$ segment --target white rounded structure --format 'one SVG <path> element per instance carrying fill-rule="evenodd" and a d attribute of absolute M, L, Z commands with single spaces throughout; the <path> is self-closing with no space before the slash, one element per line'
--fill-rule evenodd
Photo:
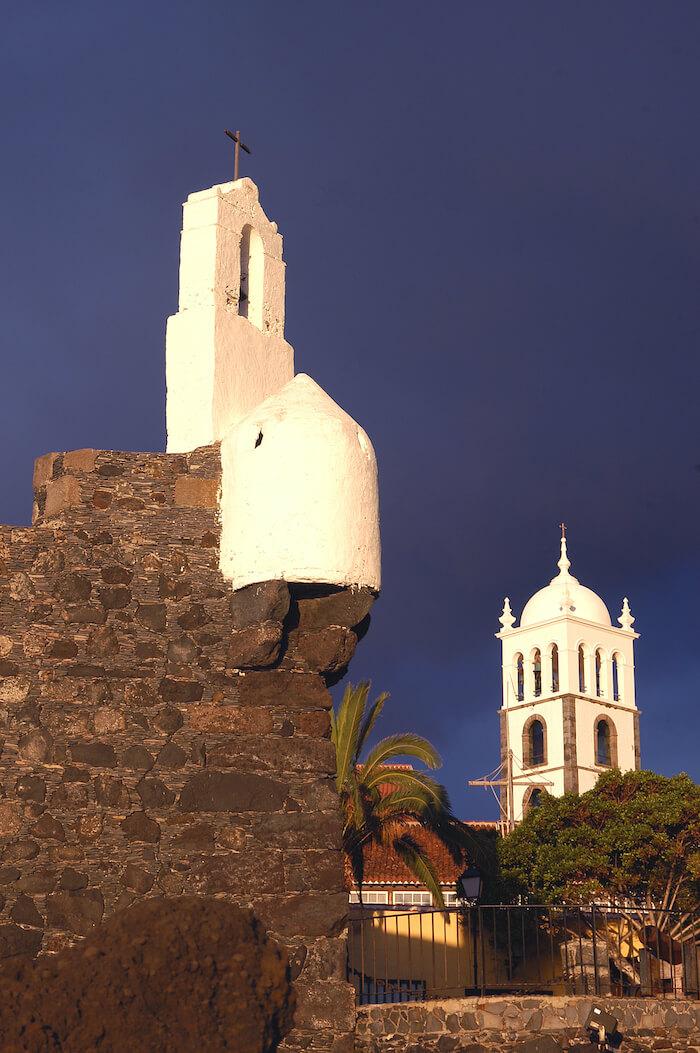
<path fill-rule="evenodd" d="M 558 575 L 553 578 L 550 583 L 532 596 L 523 609 L 520 624 L 522 628 L 561 617 L 566 614 L 572 614 L 581 619 L 607 627 L 611 626 L 611 617 L 603 600 L 592 590 L 584 586 L 569 572 L 570 562 L 566 553 L 566 547 L 563 541 Z"/>
<path fill-rule="evenodd" d="M 377 467 L 373 448 L 365 432 L 309 377 L 300 373 L 275 394 L 266 399 L 227 431 L 221 443 L 222 477 L 221 510 L 222 523 L 220 568 L 235 589 L 257 582 L 276 579 L 299 582 L 380 588 L 380 545 Z"/>

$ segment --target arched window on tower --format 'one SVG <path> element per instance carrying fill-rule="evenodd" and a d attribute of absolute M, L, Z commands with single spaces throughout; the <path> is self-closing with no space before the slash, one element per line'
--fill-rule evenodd
<path fill-rule="evenodd" d="M 542 694 L 542 670 L 541 653 L 538 647 L 533 654 L 533 679 L 534 695 L 537 697 Z"/>
<path fill-rule="evenodd" d="M 547 763 L 547 752 L 546 729 L 544 721 L 541 717 L 531 717 L 526 723 L 523 729 L 523 761 L 526 768 L 542 766 Z"/>
<path fill-rule="evenodd" d="M 585 656 L 585 650 L 582 643 L 578 648 L 578 669 L 579 691 L 584 694 L 586 690 Z"/>
<path fill-rule="evenodd" d="M 535 720 L 532 725 L 530 730 L 531 752 L 531 761 L 533 766 L 544 764 L 545 760 L 544 735 L 544 729 L 543 725 L 539 720 Z"/>
<path fill-rule="evenodd" d="M 524 701 L 524 660 L 522 654 L 516 654 L 516 685 L 517 701 Z"/>
<path fill-rule="evenodd" d="M 616 652 L 612 657 L 612 681 L 613 701 L 620 701 L 621 697 L 620 680 L 620 657 Z"/>
<path fill-rule="evenodd" d="M 597 722 L 596 729 L 596 764 L 607 766 L 611 766 L 610 741 L 610 734 L 609 727 L 606 721 L 602 719 Z"/>
<path fill-rule="evenodd" d="M 541 807 L 543 795 L 543 789 L 539 787 L 530 787 L 526 792 L 523 801 L 523 816 L 527 815 L 532 810 Z"/>
<path fill-rule="evenodd" d="M 242 232 L 240 246 L 240 284 L 238 306 L 238 314 L 246 318 L 259 329 L 263 327 L 263 300 L 264 254 L 262 240 L 258 232 L 251 225 L 246 225 Z"/>
<path fill-rule="evenodd" d="M 594 744 L 596 765 L 607 767 L 617 767 L 617 738 L 615 726 L 609 718 L 601 716 L 594 724 Z"/>
<path fill-rule="evenodd" d="M 552 693 L 557 693 L 559 690 L 559 664 L 558 647 L 556 644 L 552 644 L 551 649 L 551 685 Z"/>
<path fill-rule="evenodd" d="M 598 648 L 595 653 L 595 692 L 597 697 L 601 697 L 603 693 L 602 686 L 602 654 L 600 649 Z"/>

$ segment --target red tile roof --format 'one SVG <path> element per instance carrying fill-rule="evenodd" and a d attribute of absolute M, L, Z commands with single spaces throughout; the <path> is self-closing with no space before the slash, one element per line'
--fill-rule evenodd
<path fill-rule="evenodd" d="M 380 845 L 372 844 L 366 849 L 365 856 L 364 885 L 393 884 L 397 883 L 421 887 L 420 883 L 406 866 L 390 845 Z M 410 823 L 406 828 L 411 835 L 428 853 L 436 869 L 441 884 L 453 885 L 465 869 L 466 864 L 456 864 L 447 849 L 438 838 L 415 823 Z M 345 874 L 347 888 L 352 888 L 354 883 L 349 863 L 346 859 Z"/>

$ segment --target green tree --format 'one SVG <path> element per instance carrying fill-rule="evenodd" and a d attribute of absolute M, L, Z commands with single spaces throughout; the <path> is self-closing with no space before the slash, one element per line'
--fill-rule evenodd
<path fill-rule="evenodd" d="M 441 761 L 437 751 L 426 739 L 411 733 L 396 734 L 383 739 L 370 750 L 364 760 L 360 760 L 368 739 L 380 716 L 389 694 L 383 693 L 368 707 L 369 682 L 347 686 L 337 712 L 332 714 L 332 737 L 336 750 L 336 785 L 344 809 L 343 842 L 361 896 L 364 873 L 364 854 L 370 843 L 389 844 L 413 874 L 432 893 L 435 905 L 444 910 L 444 899 L 433 863 L 421 844 L 411 834 L 411 824 L 416 822 L 440 838 L 457 864 L 465 863 L 468 835 L 466 828 L 452 813 L 446 790 L 424 771 L 387 767 L 399 758 L 409 757 L 417 760 L 431 770 L 440 767 Z"/>
<path fill-rule="evenodd" d="M 499 851 L 501 872 L 511 899 L 520 896 L 531 902 L 554 903 L 568 902 L 583 903 L 604 899 L 660 910 L 693 911 L 700 909 L 700 789 L 685 773 L 669 778 L 647 771 L 622 772 L 614 770 L 601 775 L 593 789 L 581 795 L 569 794 L 556 798 L 543 793 L 540 807 L 531 810 L 517 829 L 501 841 Z"/>

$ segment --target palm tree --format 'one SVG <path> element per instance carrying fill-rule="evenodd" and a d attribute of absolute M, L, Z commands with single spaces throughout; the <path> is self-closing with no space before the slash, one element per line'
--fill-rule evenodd
<path fill-rule="evenodd" d="M 360 756 L 389 696 L 384 692 L 368 707 L 369 681 L 355 686 L 348 684 L 337 712 L 331 715 L 332 737 L 336 750 L 336 785 L 344 809 L 343 842 L 361 898 L 364 873 L 364 853 L 371 844 L 389 845 L 413 874 L 432 894 L 434 903 L 444 911 L 445 904 L 435 867 L 424 847 L 411 833 L 411 825 L 417 824 L 439 837 L 457 864 L 465 863 L 468 837 L 466 829 L 452 813 L 446 790 L 426 773 L 408 768 L 388 766 L 394 758 L 405 756 L 417 759 L 432 770 L 441 767 L 441 760 L 436 750 L 426 739 L 411 733 L 396 734 L 382 739 L 360 763 Z"/>

